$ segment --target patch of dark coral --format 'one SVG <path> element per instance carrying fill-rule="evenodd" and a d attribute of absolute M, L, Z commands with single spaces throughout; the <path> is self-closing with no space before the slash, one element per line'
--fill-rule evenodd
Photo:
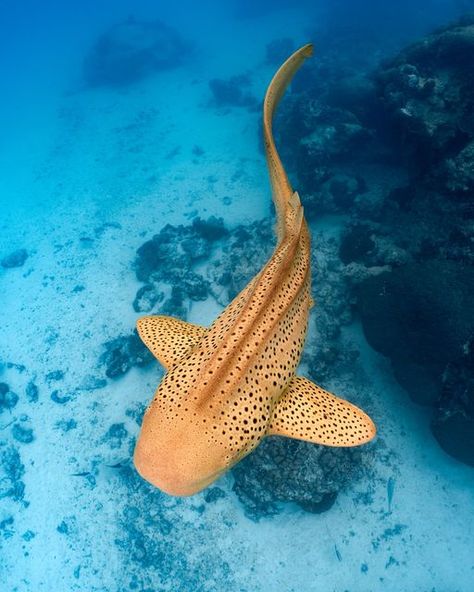
<path fill-rule="evenodd" d="M 19 399 L 18 395 L 12 391 L 7 383 L 1 382 L 0 385 L 0 414 L 5 411 L 9 411 L 14 408 L 17 404 Z"/>
<path fill-rule="evenodd" d="M 192 301 L 205 300 L 209 294 L 209 282 L 199 273 L 195 269 L 195 264 L 209 256 L 213 243 L 227 235 L 228 231 L 225 227 L 222 219 L 212 216 L 205 220 L 196 217 L 190 226 L 177 226 L 167 225 L 156 235 L 138 248 L 135 263 L 137 279 L 148 283 L 138 291 L 134 304 L 135 310 L 149 312 L 157 303 L 162 301 L 162 292 L 160 286 L 164 283 L 173 286 L 171 297 L 164 302 L 161 308 L 163 313 L 166 308 L 166 314 L 176 314 L 182 318 L 186 316 L 186 311 L 183 298 L 188 298 Z"/>
<path fill-rule="evenodd" d="M 474 466 L 474 335 L 471 335 L 462 348 L 462 352 L 456 360 L 449 363 L 443 373 L 441 395 L 438 400 L 432 422 L 432 429 L 436 438 L 444 450 L 449 454 L 469 465 Z"/>
<path fill-rule="evenodd" d="M 368 341 L 376 349 L 390 358 L 396 378 L 416 402 L 431 406 L 433 415 L 432 429 L 437 440 L 448 453 L 468 464 L 473 464 L 472 427 L 474 423 L 474 396 L 469 369 L 470 336 L 474 330 L 474 311 L 471 294 L 474 287 L 473 196 L 474 186 L 474 92 L 472 64 L 474 59 L 474 20 L 467 19 L 437 31 L 404 50 L 395 58 L 382 64 L 374 75 L 381 104 L 392 129 L 392 150 L 399 153 L 407 174 L 406 183 L 385 192 L 375 207 L 368 208 L 358 201 L 340 244 L 340 257 L 356 273 L 357 306 Z"/>
<path fill-rule="evenodd" d="M 160 21 L 148 22 L 131 19 L 113 26 L 100 37 L 84 61 L 83 75 L 87 86 L 125 86 L 135 82 L 153 73 L 179 66 L 191 51 L 190 45 L 181 38 L 177 31 Z"/>
<path fill-rule="evenodd" d="M 270 438 L 263 441 L 255 451 L 232 469 L 235 480 L 233 489 L 244 506 L 247 516 L 254 520 L 277 513 L 281 502 L 294 502 L 306 511 L 316 513 L 327 511 L 334 504 L 338 492 L 351 481 L 361 470 L 361 457 L 363 453 L 357 449 L 336 449 L 316 446 L 310 443 L 284 438 Z"/>
<path fill-rule="evenodd" d="M 10 498 L 14 501 L 20 502 L 24 500 L 25 485 L 22 479 L 25 473 L 25 468 L 21 460 L 20 454 L 17 448 L 8 444 L 4 441 L 0 441 L 0 500 L 6 498 Z"/>
<path fill-rule="evenodd" d="M 443 382 L 443 374 L 448 364 L 460 357 L 474 327 L 474 302 L 472 298 L 474 287 L 474 268 L 467 268 L 461 263 L 445 260 L 434 260 L 421 263 L 412 263 L 366 279 L 357 288 L 359 311 L 363 320 L 364 331 L 368 341 L 373 347 L 391 359 L 396 377 L 418 403 L 434 405 L 439 399 Z"/>
<path fill-rule="evenodd" d="M 458 23 L 437 31 L 405 49 L 394 59 L 380 67 L 375 77 L 379 94 L 387 112 L 407 162 L 431 174 L 435 165 L 442 163 L 444 167 L 453 168 L 466 179 L 458 180 L 451 186 L 453 179 L 445 186 L 454 192 L 472 189 L 472 147 L 462 156 L 463 151 L 471 144 L 474 131 L 474 105 L 473 100 L 474 74 L 472 66 L 474 59 L 474 19 L 466 19 Z M 435 175 L 438 184 L 444 175 Z M 466 167 L 466 158 L 470 163 Z"/>
<path fill-rule="evenodd" d="M 144 367 L 154 359 L 151 353 L 145 346 L 140 339 L 135 330 L 131 335 L 121 336 L 109 341 L 104 344 L 105 352 L 101 355 L 100 362 L 106 366 L 105 372 L 107 377 L 112 378 L 116 378 L 128 372 L 133 366 Z"/>

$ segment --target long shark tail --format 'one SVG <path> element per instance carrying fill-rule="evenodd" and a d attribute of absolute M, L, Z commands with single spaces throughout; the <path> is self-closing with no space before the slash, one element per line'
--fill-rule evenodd
<path fill-rule="evenodd" d="M 273 118 L 280 100 L 293 77 L 306 58 L 313 56 L 313 44 L 306 44 L 290 56 L 276 72 L 266 92 L 263 109 L 263 128 L 265 149 L 274 202 L 277 216 L 277 230 L 278 240 L 281 241 L 290 229 L 295 216 L 288 216 L 288 207 L 300 207 L 298 195 L 293 190 L 276 149 L 272 131 Z"/>

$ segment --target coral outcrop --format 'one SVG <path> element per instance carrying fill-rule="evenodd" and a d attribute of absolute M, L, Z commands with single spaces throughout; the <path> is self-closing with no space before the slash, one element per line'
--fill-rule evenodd
<path fill-rule="evenodd" d="M 191 50 L 190 45 L 181 38 L 177 31 L 160 21 L 149 22 L 141 21 L 130 18 L 125 22 L 114 25 L 109 30 L 102 34 L 84 60 L 83 75 L 87 86 L 124 86 L 137 81 L 152 73 L 172 68 L 179 66 Z"/>
<path fill-rule="evenodd" d="M 472 68 L 474 57 L 474 20 L 467 19 L 437 31 L 402 51 L 397 57 L 382 64 L 374 75 L 378 96 L 385 113 L 384 132 L 390 139 L 392 152 L 403 166 L 407 175 L 404 183 L 380 194 L 377 203 L 370 208 L 358 203 L 340 244 L 340 257 L 353 271 L 362 267 L 368 271 L 382 268 L 383 272 L 352 278 L 357 296 L 357 306 L 368 341 L 376 349 L 390 358 L 397 379 L 415 401 L 432 407 L 432 431 L 444 450 L 464 462 L 474 464 L 472 437 L 474 430 L 474 399 L 470 369 L 470 347 L 474 326 L 474 310 L 471 297 L 474 286 L 474 208 L 473 204 L 474 140 L 474 76 Z"/>

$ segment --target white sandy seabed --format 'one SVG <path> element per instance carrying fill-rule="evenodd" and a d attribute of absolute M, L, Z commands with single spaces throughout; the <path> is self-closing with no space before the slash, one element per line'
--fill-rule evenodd
<path fill-rule="evenodd" d="M 0 590 L 25 592 L 85 590 L 196 590 L 182 574 L 169 575 L 165 585 L 143 572 L 143 584 L 129 585 L 139 568 L 114 541 L 121 538 L 123 508 L 132 492 L 118 480 L 113 470 L 100 469 L 129 459 L 128 440 L 112 446 L 102 438 L 112 424 L 124 423 L 130 438 L 139 428 L 124 410 L 149 400 L 161 374 L 159 368 L 136 370 L 96 391 L 83 388 L 89 376 L 98 376 L 97 364 L 103 342 L 132 330 L 137 315 L 130 306 L 139 285 L 131 265 L 137 248 L 167 223 L 186 224 L 194 216 L 222 215 L 229 226 L 261 218 L 270 212 L 265 164 L 257 148 L 258 115 L 237 108 L 225 113 L 209 106 L 208 77 L 233 74 L 218 57 L 212 62 L 209 51 L 205 68 L 195 64 L 189 78 L 179 71 L 165 73 L 124 92 L 82 91 L 40 102 L 30 115 L 17 145 L 12 144 L 4 176 L 0 255 L 24 246 L 30 254 L 23 268 L 0 271 L 2 302 L 0 310 L 2 374 L 0 378 L 21 396 L 16 408 L 0 415 L 0 440 L 18 447 L 24 468 L 25 503 L 1 499 L 0 522 L 13 515 L 0 532 Z M 308 514 L 288 504 L 278 515 L 255 522 L 245 517 L 228 475 L 218 484 L 228 495 L 198 513 L 202 498 L 192 498 L 174 506 L 173 500 L 162 498 L 164 508 L 173 508 L 176 535 L 167 546 L 167 555 L 181 553 L 207 576 L 198 589 L 253 592 L 402 591 L 470 592 L 474 587 L 474 473 L 444 454 L 430 435 L 427 413 L 413 404 L 393 379 L 388 363 L 367 346 L 357 325 L 350 328 L 359 345 L 365 377 L 360 394 L 373 400 L 372 410 L 382 440 L 371 483 L 360 481 L 340 494 L 333 509 L 320 515 Z M 209 300 L 191 309 L 189 320 L 209 323 L 220 307 Z M 21 445 L 10 436 L 11 425 L 17 421 L 33 428 L 35 441 Z M 22 393 L 29 379 L 39 385 L 39 401 L 33 406 Z M 96 488 L 89 488 L 73 474 L 89 471 L 98 466 Z M 271 72 L 260 63 L 254 91 L 260 93 Z M 52 402 L 49 394 L 56 388 L 72 399 L 63 405 Z M 56 386 L 46 379 L 46 373 L 61 369 L 65 378 Z M 312 228 L 314 237 L 328 232 L 323 221 Z M 389 478 L 395 486 L 389 512 L 387 486 Z M 204 148 L 204 156 L 192 156 L 194 145 Z M 228 564 L 227 579 L 215 563 Z M 63 425 L 72 419 L 78 426 L 68 431 Z M 7 362 L 25 366 L 26 370 L 6 366 Z"/>

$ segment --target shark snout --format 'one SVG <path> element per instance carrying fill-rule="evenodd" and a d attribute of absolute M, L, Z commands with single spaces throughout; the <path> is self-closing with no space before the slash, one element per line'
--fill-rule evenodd
<path fill-rule="evenodd" d="M 177 454 L 177 450 L 170 450 L 164 447 L 158 451 L 155 447 L 151 447 L 140 437 L 135 448 L 133 460 L 136 469 L 142 478 L 169 495 L 176 496 L 191 496 L 205 488 L 222 475 L 223 470 L 219 469 L 215 470 L 209 467 L 201 467 L 197 457 L 193 463 L 193 455 Z"/>

